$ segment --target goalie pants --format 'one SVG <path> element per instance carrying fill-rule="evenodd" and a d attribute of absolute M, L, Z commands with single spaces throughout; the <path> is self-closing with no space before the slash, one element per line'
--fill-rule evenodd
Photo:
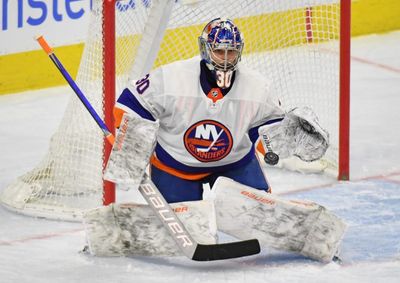
<path fill-rule="evenodd" d="M 223 176 L 234 180 L 244 185 L 269 192 L 270 188 L 256 156 L 254 156 L 249 163 L 241 167 L 225 171 L 212 173 L 212 174 L 204 178 L 197 180 L 188 180 L 177 177 L 159 169 L 154 166 L 151 166 L 151 178 L 152 180 L 166 200 L 166 201 L 170 203 L 188 201 L 201 200 L 203 193 L 203 184 L 209 183 L 211 188 L 218 177 Z"/>

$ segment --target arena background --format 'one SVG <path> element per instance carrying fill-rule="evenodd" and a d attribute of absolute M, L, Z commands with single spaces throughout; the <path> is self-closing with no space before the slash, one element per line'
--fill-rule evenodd
<path fill-rule="evenodd" d="M 76 76 L 83 49 L 83 43 L 86 35 L 90 12 L 93 0 L 44 0 L 35 2 L 28 0 L 1 0 L 0 13 L 1 18 L 0 23 L 1 27 L 0 38 L 0 94 L 18 93 L 28 90 L 46 88 L 65 84 L 65 80 L 54 72 L 54 66 L 48 62 L 48 58 L 42 52 L 34 39 L 36 35 L 44 34 L 55 48 L 57 55 L 72 75 Z M 362 35 L 387 32 L 400 29 L 400 0 L 352 0 L 352 6 L 351 33 L 353 37 Z M 250 18 L 237 24 L 245 29 L 246 21 L 258 20 Z M 124 5 L 120 3 L 117 9 L 133 8 Z M 146 1 L 141 0 L 137 4 L 146 5 Z M 201 27 L 190 27 L 197 31 Z M 256 40 L 247 37 L 246 40 Z M 195 39 L 191 44 L 197 44 Z M 288 16 L 281 13 L 283 17 Z"/>

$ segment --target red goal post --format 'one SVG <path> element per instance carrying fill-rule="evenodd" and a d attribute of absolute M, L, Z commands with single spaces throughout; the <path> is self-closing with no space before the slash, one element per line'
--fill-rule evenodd
<path fill-rule="evenodd" d="M 103 3 L 103 32 L 104 36 L 102 38 L 103 46 L 103 50 L 102 50 L 104 66 L 103 77 L 103 90 L 104 112 L 104 119 L 105 123 L 110 130 L 111 128 L 115 136 L 115 131 L 113 115 L 113 109 L 116 99 L 116 90 L 115 81 L 116 83 L 115 60 L 116 56 L 115 51 L 115 19 L 116 15 L 115 12 L 116 0 L 105 0 Z M 104 187 L 104 193 L 103 204 L 106 205 L 115 202 L 115 184 L 104 179 L 103 189 Z M 103 141 L 104 147 L 104 154 L 102 170 L 104 170 L 112 148 L 111 144 L 107 142 L 105 137 Z"/>
<path fill-rule="evenodd" d="M 341 0 L 340 19 L 340 82 L 339 80 L 340 88 L 340 99 L 339 122 L 339 150 L 338 173 L 338 180 L 350 180 L 350 82 L 351 48 L 351 0 Z"/>

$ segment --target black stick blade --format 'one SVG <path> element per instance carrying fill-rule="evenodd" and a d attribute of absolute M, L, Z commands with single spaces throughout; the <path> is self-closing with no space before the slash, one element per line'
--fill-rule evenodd
<path fill-rule="evenodd" d="M 248 256 L 260 253 L 260 246 L 258 240 L 252 239 L 238 242 L 225 243 L 213 245 L 206 245 L 198 244 L 192 259 L 196 261 L 208 261 L 221 260 L 241 257 Z"/>

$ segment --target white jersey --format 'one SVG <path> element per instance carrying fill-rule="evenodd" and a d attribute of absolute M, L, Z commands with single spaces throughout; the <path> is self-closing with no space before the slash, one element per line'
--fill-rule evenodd
<path fill-rule="evenodd" d="M 236 70 L 234 83 L 228 93 L 224 97 L 218 88 L 213 88 L 208 94 L 204 92 L 200 80 L 200 59 L 196 57 L 191 59 L 172 63 L 164 66 L 156 70 L 142 79 L 132 83 L 122 94 L 118 100 L 116 107 L 126 111 L 135 112 L 147 119 L 159 119 L 160 125 L 157 140 L 156 152 L 157 158 L 170 167 L 187 172 L 212 172 L 239 165 L 254 156 L 254 136 L 257 132 L 258 127 L 269 122 L 279 121 L 284 117 L 284 112 L 273 100 L 269 92 L 268 82 L 258 73 L 243 66 Z"/>

